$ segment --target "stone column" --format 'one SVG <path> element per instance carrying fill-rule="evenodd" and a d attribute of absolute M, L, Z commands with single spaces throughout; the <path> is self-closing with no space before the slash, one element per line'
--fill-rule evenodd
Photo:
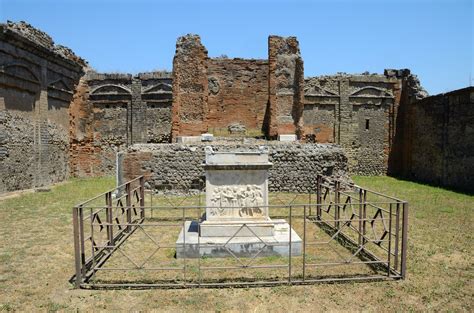
<path fill-rule="evenodd" d="M 349 171 L 352 172 L 356 168 L 358 163 L 357 158 L 357 150 L 360 145 L 358 135 L 358 125 L 357 121 L 353 121 L 353 108 L 349 98 L 350 91 L 349 90 L 349 79 L 344 78 L 340 80 L 339 85 L 340 100 L 338 113 L 339 121 L 339 127 L 338 131 L 339 135 L 338 142 L 345 150 L 348 158 Z"/>
<path fill-rule="evenodd" d="M 176 51 L 173 62 L 173 93 L 172 116 L 172 141 L 179 135 L 199 135 L 207 131 L 208 97 L 207 58 L 208 56 L 207 51 L 201 43 L 199 35 L 188 35 L 178 38 L 176 46 Z"/>
<path fill-rule="evenodd" d="M 303 62 L 296 37 L 289 37 L 269 36 L 268 42 L 269 78 L 269 106 L 270 114 L 269 131 L 268 136 L 275 137 L 280 134 L 297 134 L 300 138 L 303 134 L 303 122 L 302 115 L 303 111 L 304 83 L 304 71 Z"/>
<path fill-rule="evenodd" d="M 0 175 L 7 175 L 7 174 L 4 170 L 2 161 L 8 154 L 7 144 L 9 139 L 8 136 L 6 128 L 4 124 L 6 123 L 6 111 L 5 106 L 4 97 L 0 96 Z M 0 188 L 0 192 L 4 191 L 1 185 Z"/>
<path fill-rule="evenodd" d="M 47 67 L 47 63 L 45 60 L 41 65 L 41 73 L 40 80 L 41 88 L 38 97 L 35 102 L 34 121 L 34 148 L 36 156 L 35 158 L 36 162 L 36 167 L 34 183 L 34 187 L 38 187 L 50 184 L 48 172 L 49 160 L 49 139 L 47 115 L 48 113 L 48 104 Z"/>
<path fill-rule="evenodd" d="M 132 95 L 131 102 L 131 143 L 146 143 L 147 139 L 146 128 L 146 106 L 142 99 L 142 85 L 141 80 L 137 78 L 133 78 L 131 88 Z"/>

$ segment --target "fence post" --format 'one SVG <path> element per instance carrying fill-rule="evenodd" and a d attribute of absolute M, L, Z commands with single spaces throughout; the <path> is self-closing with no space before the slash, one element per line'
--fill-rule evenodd
<path fill-rule="evenodd" d="M 126 226 L 127 232 L 130 232 L 131 230 L 131 191 L 131 187 L 129 181 L 125 186 L 126 194 L 126 200 L 127 224 L 127 228 Z"/>
<path fill-rule="evenodd" d="M 322 201 L 321 196 L 321 182 L 322 178 L 321 175 L 318 175 L 317 178 L 317 197 L 316 201 L 317 207 L 317 219 L 320 220 L 321 218 L 321 205 Z"/>
<path fill-rule="evenodd" d="M 75 288 L 80 288 L 80 285 L 82 281 L 81 255 L 80 249 L 79 228 L 79 211 L 78 213 L 79 208 L 75 207 L 73 209 L 73 232 L 74 240 L 75 262 L 75 270 L 76 274 L 75 281 Z"/>
<path fill-rule="evenodd" d="M 106 213 L 107 231 L 109 246 L 113 246 L 114 244 L 113 229 L 113 225 L 112 198 L 112 192 L 107 192 L 105 196 L 106 196 Z"/>
<path fill-rule="evenodd" d="M 392 207 L 392 203 L 390 203 L 389 206 L 389 227 L 388 246 L 388 263 L 387 267 L 388 271 L 388 277 L 392 276 L 391 275 L 391 250 L 392 232 L 392 216 L 393 212 Z"/>
<path fill-rule="evenodd" d="M 84 211 L 82 206 L 77 207 L 79 211 L 78 214 L 79 212 L 78 218 L 79 216 L 79 231 L 80 245 L 81 261 L 82 275 L 84 276 L 86 273 L 86 269 L 85 264 L 86 266 L 85 260 L 86 262 L 85 253 L 85 245 L 84 224 L 84 215 L 83 211 Z"/>
<path fill-rule="evenodd" d="M 363 203 L 362 207 L 363 209 L 362 219 L 363 217 L 362 226 L 362 232 L 363 236 L 362 241 L 362 245 L 365 245 L 367 241 L 366 240 L 366 230 L 367 206 L 367 190 L 363 190 Z"/>
<path fill-rule="evenodd" d="M 407 245 L 407 241 L 408 219 L 408 203 L 404 202 L 402 206 L 403 208 L 403 212 L 402 233 L 402 237 L 401 258 L 401 275 L 403 279 L 406 279 L 406 267 Z"/>
<path fill-rule="evenodd" d="M 145 189 L 144 185 L 145 181 L 144 180 L 144 176 L 142 176 L 139 178 L 140 190 L 140 205 L 141 219 L 144 219 L 145 217 L 145 207 L 144 209 L 145 203 Z"/>
<path fill-rule="evenodd" d="M 339 207 L 340 201 L 340 194 L 339 190 L 340 186 L 340 183 L 337 179 L 334 183 L 335 191 L 334 197 L 335 205 L 334 221 L 334 225 L 336 229 L 339 229 L 340 225 L 339 226 L 340 209 L 340 205 Z"/>
<path fill-rule="evenodd" d="M 400 221 L 400 202 L 397 201 L 396 207 L 395 233 L 395 248 L 394 255 L 395 253 L 394 260 L 394 267 L 397 272 L 399 269 L 399 233 L 400 225 L 399 227 Z"/>
<path fill-rule="evenodd" d="M 358 219 L 359 217 L 358 230 L 358 243 L 360 247 L 362 244 L 362 234 L 363 228 L 362 224 L 363 210 L 363 192 L 362 188 L 359 187 L 359 214 Z"/>
<path fill-rule="evenodd" d="M 292 207 L 290 204 L 289 211 L 289 244 L 288 263 L 288 283 L 291 284 L 292 280 L 292 230 Z"/>
<path fill-rule="evenodd" d="M 307 213 L 306 206 L 304 206 L 304 211 L 303 218 L 304 216 L 303 223 L 303 265 L 302 272 L 303 276 L 302 278 L 304 282 L 305 280 L 306 261 L 306 223 Z"/>

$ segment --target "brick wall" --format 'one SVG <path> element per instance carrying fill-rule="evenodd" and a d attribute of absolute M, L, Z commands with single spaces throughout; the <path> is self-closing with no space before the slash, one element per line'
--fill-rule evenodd
<path fill-rule="evenodd" d="M 82 80 L 70 109 L 71 131 L 71 140 L 70 157 L 71 171 L 75 176 L 87 176 L 110 175 L 114 174 L 116 152 L 125 150 L 128 145 L 135 143 L 154 143 L 169 142 L 171 131 L 171 103 L 172 91 L 170 74 L 166 72 L 141 73 L 135 76 L 128 74 L 101 74 L 90 71 Z"/>
<path fill-rule="evenodd" d="M 300 54 L 299 45 L 296 37 L 291 37 L 269 36 L 268 43 L 269 78 L 268 82 L 269 104 L 269 123 L 268 136 L 274 138 L 280 134 L 297 134 L 300 139 L 303 134 L 303 123 L 302 125 L 304 76 L 303 61 Z"/>
<path fill-rule="evenodd" d="M 210 89 L 209 87 L 208 106 L 209 112 L 207 118 L 208 130 L 214 133 L 225 132 L 230 124 L 237 123 L 244 125 L 248 131 L 255 130 L 255 133 L 262 132 L 264 127 L 264 122 L 268 98 L 268 62 L 264 60 L 224 59 L 209 59 L 207 62 L 207 70 Z"/>
<path fill-rule="evenodd" d="M 216 129 L 221 130 L 234 123 L 239 123 L 253 130 L 262 131 L 269 137 L 275 137 L 279 134 L 292 134 L 297 133 L 301 138 L 302 132 L 303 88 L 304 81 L 303 63 L 299 50 L 299 44 L 295 37 L 289 37 L 269 36 L 269 61 L 264 60 L 224 59 L 209 59 L 206 48 L 202 45 L 199 35 L 187 35 L 178 38 L 173 64 L 173 82 L 172 137 L 196 135 Z"/>
<path fill-rule="evenodd" d="M 100 74 L 90 71 L 79 80 L 86 63 L 66 48 L 55 45 L 49 36 L 25 23 L 7 23 L 0 26 L 0 192 L 40 186 L 63 180 L 71 173 L 76 176 L 110 175 L 114 173 L 116 153 L 136 143 L 168 143 L 177 135 L 197 135 L 209 131 L 222 135 L 230 124 L 241 123 L 253 134 L 264 133 L 269 139 L 281 134 L 295 133 L 302 139 L 310 142 L 339 144 L 345 151 L 350 172 L 357 174 L 374 175 L 389 173 L 452 186 L 465 186 L 471 181 L 463 174 L 471 170 L 466 160 L 470 160 L 471 147 L 462 139 L 471 137 L 472 98 L 461 91 L 431 99 L 425 104 L 412 105 L 426 96 L 417 78 L 407 70 L 386 70 L 384 74 L 340 75 L 304 78 L 304 70 L 298 42 L 295 37 L 270 36 L 268 40 L 268 60 L 210 58 L 198 35 L 186 35 L 177 40 L 172 73 L 154 72 L 136 74 Z"/>
<path fill-rule="evenodd" d="M 179 135 L 197 135 L 207 132 L 207 125 L 206 121 L 208 109 L 208 84 L 206 60 L 207 60 L 207 51 L 202 44 L 198 35 L 187 35 L 182 37 L 178 38 L 176 45 L 176 52 L 173 61 L 173 95 L 172 118 L 172 137 L 174 138 Z"/>

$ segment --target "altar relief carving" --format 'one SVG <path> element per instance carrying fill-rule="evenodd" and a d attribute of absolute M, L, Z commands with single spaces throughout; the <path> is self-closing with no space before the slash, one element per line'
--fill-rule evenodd
<path fill-rule="evenodd" d="M 264 203 L 263 195 L 261 186 L 255 185 L 245 185 L 243 186 L 219 186 L 214 189 L 211 198 L 212 209 L 210 213 L 215 216 L 228 216 L 251 217 L 256 217 L 263 216 L 263 211 L 261 207 Z"/>

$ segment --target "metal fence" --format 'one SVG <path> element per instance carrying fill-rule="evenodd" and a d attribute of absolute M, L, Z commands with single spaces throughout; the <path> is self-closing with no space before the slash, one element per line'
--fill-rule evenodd
<path fill-rule="evenodd" d="M 408 210 L 408 202 L 353 185 L 319 176 L 312 194 L 270 193 L 268 211 L 272 220 L 284 219 L 289 227 L 287 244 L 283 244 L 257 234 L 245 223 L 240 223 L 238 229 L 224 242 L 201 242 L 199 235 L 193 248 L 198 257 L 184 254 L 178 257 L 176 240 L 181 235 L 185 245 L 187 238 L 185 227 L 199 229 L 205 219 L 204 192 L 198 188 L 183 192 L 174 192 L 172 187 L 159 188 L 158 192 L 145 190 L 143 177 L 139 177 L 125 184 L 78 205 L 73 208 L 73 219 L 75 258 L 75 274 L 70 280 L 78 288 L 166 287 L 170 288 L 297 284 L 344 281 L 398 279 L 406 277 L 406 265 Z M 257 243 L 257 249 L 244 257 L 232 248 L 232 244 L 243 230 L 252 232 L 252 240 Z M 214 258 L 200 252 L 210 248 L 219 250 L 222 257 Z M 281 256 L 270 252 L 287 248 Z M 301 238 L 297 248 L 293 236 Z"/>

